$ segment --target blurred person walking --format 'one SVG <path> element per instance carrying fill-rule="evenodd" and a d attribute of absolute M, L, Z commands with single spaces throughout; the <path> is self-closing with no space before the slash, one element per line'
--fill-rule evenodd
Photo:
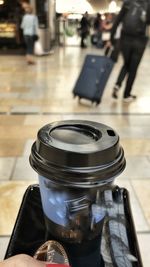
<path fill-rule="evenodd" d="M 118 98 L 118 93 L 123 81 L 127 77 L 125 88 L 123 95 L 124 102 L 130 102 L 136 99 L 136 96 L 131 94 L 132 89 L 134 81 L 136 77 L 138 67 L 144 53 L 148 38 L 146 34 L 147 26 L 150 22 L 150 0 L 134 0 L 130 1 L 128 0 L 124 2 L 124 3 L 113 25 L 111 32 L 111 43 L 114 44 L 114 37 L 118 27 L 122 22 L 122 26 L 120 42 L 120 47 L 123 57 L 124 62 L 115 85 L 113 89 L 112 97 L 116 99 Z"/>
<path fill-rule="evenodd" d="M 32 5 L 27 5 L 24 7 L 25 13 L 22 19 L 21 25 L 22 31 L 23 29 L 23 34 L 26 46 L 26 59 L 28 64 L 35 64 L 34 57 L 34 44 L 36 39 L 38 39 L 38 21 L 37 16 L 33 14 L 33 10 L 31 6 Z"/>
<path fill-rule="evenodd" d="M 81 45 L 80 43 L 81 48 L 85 48 L 87 47 L 86 40 L 87 42 L 87 38 L 90 32 L 90 22 L 88 12 L 85 12 L 85 13 L 82 18 L 80 22 L 80 26 L 81 38 Z"/>
<path fill-rule="evenodd" d="M 98 48 L 102 48 L 103 44 L 102 43 L 102 23 L 101 14 L 99 13 L 97 13 L 95 19 L 94 17 L 93 28 L 94 32 L 91 37 L 91 40 L 92 44 L 96 45 Z"/>
<path fill-rule="evenodd" d="M 105 57 L 106 56 L 107 56 L 110 50 L 111 44 L 110 39 L 111 31 L 113 24 L 113 17 L 111 13 L 107 13 L 106 15 L 105 13 L 105 18 L 102 23 L 102 39 L 104 43 L 105 52 L 104 50 Z"/>

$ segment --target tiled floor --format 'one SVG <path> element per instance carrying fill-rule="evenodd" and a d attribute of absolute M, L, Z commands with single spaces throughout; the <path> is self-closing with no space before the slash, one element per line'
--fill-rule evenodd
<path fill-rule="evenodd" d="M 120 141 L 124 149 L 127 162 L 126 170 L 116 179 L 115 183 L 129 190 L 132 210 L 144 267 L 150 267 L 150 209 L 149 205 L 150 197 L 150 92 L 149 88 L 150 80 L 150 70 L 149 66 L 150 58 L 150 49 L 148 46 L 139 69 L 137 78 L 134 85 L 134 92 L 138 95 L 138 99 L 134 102 L 129 104 L 122 103 L 122 92 L 120 92 L 120 98 L 115 102 L 111 97 L 111 90 L 115 81 L 122 62 L 121 56 L 113 71 L 108 83 L 101 104 L 96 107 L 87 101 L 82 101 L 78 104 L 78 99 L 74 99 L 72 95 L 72 90 L 82 65 L 84 58 L 87 53 L 102 54 L 103 51 L 90 48 L 83 50 L 77 47 L 55 48 L 54 54 L 44 57 L 38 57 L 36 66 L 27 66 L 23 56 L 0 56 L 0 147 L 0 255 L 0 259 L 3 259 L 7 246 L 15 221 L 22 197 L 29 184 L 38 182 L 37 174 L 32 169 L 29 164 L 29 158 L 31 146 L 36 138 L 37 131 L 42 126 L 53 121 L 72 119 L 84 119 L 97 121 L 107 124 L 116 130 L 120 137 Z"/>

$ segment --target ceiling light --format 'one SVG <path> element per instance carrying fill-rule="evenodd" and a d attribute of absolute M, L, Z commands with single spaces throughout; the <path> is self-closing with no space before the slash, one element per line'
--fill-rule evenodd
<path fill-rule="evenodd" d="M 111 13 L 115 13 L 117 10 L 117 5 L 116 1 L 112 0 L 109 5 L 109 12 Z"/>

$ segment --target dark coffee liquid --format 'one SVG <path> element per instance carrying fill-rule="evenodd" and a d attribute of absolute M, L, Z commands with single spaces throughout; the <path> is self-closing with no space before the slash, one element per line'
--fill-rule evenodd
<path fill-rule="evenodd" d="M 102 257 L 100 253 L 101 238 L 100 236 L 92 240 L 78 244 L 72 244 L 64 243 L 64 246 L 68 255 L 70 263 L 72 267 L 103 267 L 104 265 Z"/>
<path fill-rule="evenodd" d="M 69 244 L 72 243 L 81 244 L 82 242 L 86 242 L 89 240 L 95 239 L 97 236 L 101 235 L 102 230 L 103 226 L 104 219 L 94 225 L 93 229 L 92 230 L 89 226 L 88 228 L 88 223 L 85 219 L 85 223 L 84 223 L 81 228 L 79 224 L 79 227 L 71 228 L 64 227 L 53 222 L 45 216 L 45 221 L 47 232 L 46 240 L 49 240 L 49 236 L 53 235 L 54 232 L 55 234 L 55 238 L 59 240 L 57 241 L 69 242 Z"/>

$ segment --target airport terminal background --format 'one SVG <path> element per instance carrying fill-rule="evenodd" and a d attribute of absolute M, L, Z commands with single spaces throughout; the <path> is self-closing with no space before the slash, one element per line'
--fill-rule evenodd
<path fill-rule="evenodd" d="M 11 21 L 9 33 L 7 26 L 6 20 L 0 21 L 0 135 L 0 259 L 3 259 L 21 202 L 24 193 L 29 184 L 38 183 L 37 175 L 30 166 L 29 161 L 31 146 L 35 139 L 38 129 L 49 122 L 61 120 L 74 119 L 84 119 L 101 122 L 110 126 L 116 130 L 120 137 L 120 142 L 124 149 L 127 162 L 126 170 L 115 180 L 116 184 L 129 190 L 132 210 L 144 267 L 150 267 L 150 207 L 149 203 L 150 199 L 150 88 L 150 70 L 149 66 L 150 58 L 150 44 L 148 44 L 138 71 L 138 75 L 134 84 L 133 92 L 137 95 L 137 99 L 129 104 L 122 101 L 122 89 L 118 100 L 114 100 L 111 95 L 113 87 L 122 63 L 122 59 L 121 54 L 118 61 L 115 65 L 109 79 L 100 105 L 96 106 L 91 104 L 91 102 L 82 100 L 80 104 L 77 98 L 73 98 L 72 90 L 79 74 L 86 55 L 90 54 L 103 55 L 104 50 L 92 46 L 89 38 L 87 49 L 80 49 L 80 37 L 75 34 L 66 35 L 62 29 L 64 29 L 64 23 L 68 23 L 68 19 L 59 19 L 59 26 L 57 22 L 56 9 L 55 1 L 43 1 L 48 4 L 48 9 L 44 9 L 41 1 L 31 1 L 31 3 L 39 13 L 37 14 L 41 22 L 39 30 L 40 39 L 44 51 L 49 53 L 43 56 L 36 56 L 36 65 L 28 66 L 25 61 L 24 47 L 17 43 L 14 34 L 14 26 Z M 11 5 L 12 15 L 16 6 L 18 1 L 14 1 L 14 6 Z M 71 14 L 69 21 L 76 18 L 76 14 Z M 94 1 L 97 8 L 97 1 Z"/>

